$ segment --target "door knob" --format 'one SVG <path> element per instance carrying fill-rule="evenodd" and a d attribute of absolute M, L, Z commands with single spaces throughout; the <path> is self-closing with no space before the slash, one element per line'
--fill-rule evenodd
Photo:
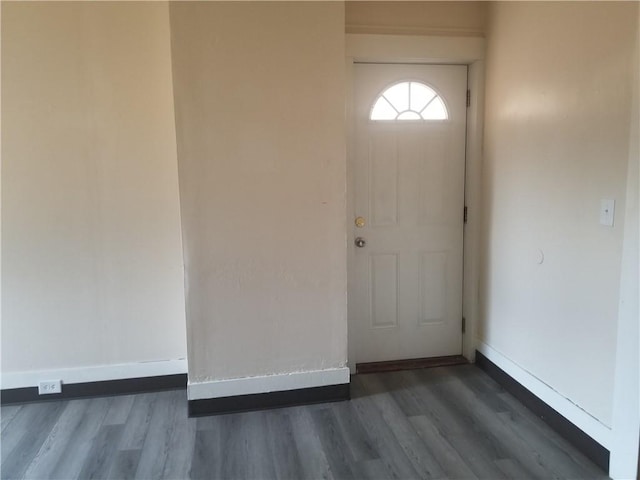
<path fill-rule="evenodd" d="M 357 247 L 361 248 L 365 246 L 366 244 L 366 240 L 361 237 L 357 237 L 354 242 Z"/>

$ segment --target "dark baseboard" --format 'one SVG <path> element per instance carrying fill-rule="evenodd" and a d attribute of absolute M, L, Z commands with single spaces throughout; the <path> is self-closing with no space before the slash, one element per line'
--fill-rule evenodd
<path fill-rule="evenodd" d="M 464 357 L 460 355 L 446 356 L 424 358 L 401 360 L 376 362 L 362 363 L 356 364 L 356 373 L 360 374 L 390 372 L 403 370 L 427 368 L 467 364 L 468 360 Z"/>
<path fill-rule="evenodd" d="M 610 452 L 564 417 L 528 390 L 481 353 L 476 350 L 476 365 L 484 371 L 506 390 L 551 427 L 607 473 L 609 469 Z"/>
<path fill-rule="evenodd" d="M 278 408 L 301 405 L 330 402 L 350 400 L 350 383 L 341 384 L 292 390 L 233 396 L 207 399 L 189 400 L 188 405 L 189 416 L 215 415 Z"/>
<path fill-rule="evenodd" d="M 62 384 L 62 393 L 56 394 L 38 395 L 38 387 L 31 387 L 1 390 L 0 395 L 0 401 L 1 405 L 20 403 L 35 402 L 103 396 L 119 395 L 178 389 L 186 389 L 187 381 L 187 374 L 168 375 L 115 380 L 68 384 Z"/>

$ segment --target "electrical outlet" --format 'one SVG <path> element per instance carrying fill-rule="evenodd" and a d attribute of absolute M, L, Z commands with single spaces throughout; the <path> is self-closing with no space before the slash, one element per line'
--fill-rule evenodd
<path fill-rule="evenodd" d="M 38 391 L 39 395 L 50 394 L 54 394 L 61 393 L 62 388 L 61 387 L 61 380 L 53 380 L 51 381 L 45 381 L 39 382 Z"/>

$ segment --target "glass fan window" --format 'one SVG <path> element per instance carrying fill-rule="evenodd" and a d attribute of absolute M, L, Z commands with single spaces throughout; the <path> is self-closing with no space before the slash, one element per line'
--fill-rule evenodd
<path fill-rule="evenodd" d="M 386 89 L 377 99 L 370 113 L 370 120 L 396 121 L 411 120 L 448 120 L 448 113 L 445 104 L 438 94 L 431 88 L 423 83 L 411 81 L 398 83 Z"/>

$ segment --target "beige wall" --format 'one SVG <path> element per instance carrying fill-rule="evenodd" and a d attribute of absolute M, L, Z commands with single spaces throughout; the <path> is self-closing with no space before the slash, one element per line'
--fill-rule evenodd
<path fill-rule="evenodd" d="M 480 295 L 483 319 L 479 338 L 608 426 L 611 425 L 618 305 L 632 98 L 632 74 L 638 63 L 633 55 L 638 3 L 504 3 L 493 4 L 490 10 L 487 59 L 484 179 L 485 238 L 483 286 Z M 599 225 L 600 198 L 615 198 L 617 214 L 613 228 Z M 544 262 L 539 265 L 540 251 L 544 252 Z"/>
<path fill-rule="evenodd" d="M 344 367 L 346 360 L 345 131 L 344 120 L 344 28 L 343 5 L 337 2 L 245 3 L 172 3 L 171 21 L 180 185 L 187 286 L 187 311 L 190 383 Z"/>
<path fill-rule="evenodd" d="M 485 22 L 487 2 L 475 1 L 346 1 L 345 6 L 346 33 L 412 34 L 423 35 L 448 35 L 483 36 L 485 31 Z"/>
<path fill-rule="evenodd" d="M 175 136 L 170 61 L 168 5 L 156 3 L 2 3 L 2 370 L 4 387 L 9 378 L 17 387 L 23 372 L 66 369 L 178 359 L 186 356 L 186 342 Z M 120 366 L 116 376 L 127 377 L 127 368 Z"/>

